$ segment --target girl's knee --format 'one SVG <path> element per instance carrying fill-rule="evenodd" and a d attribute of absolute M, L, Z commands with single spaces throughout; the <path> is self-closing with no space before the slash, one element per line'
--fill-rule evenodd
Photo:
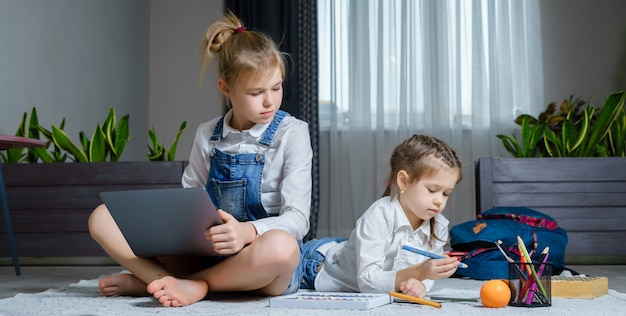
<path fill-rule="evenodd" d="M 264 234 L 262 242 L 263 244 L 261 251 L 264 257 L 276 263 L 296 264 L 298 263 L 300 251 L 298 243 L 291 235 L 284 231 L 280 230 L 270 230 Z"/>
<path fill-rule="evenodd" d="M 100 204 L 90 215 L 88 221 L 88 226 L 90 234 L 92 238 L 97 239 L 98 235 L 108 226 L 109 219 L 113 220 L 112 219 L 110 214 L 108 210 L 104 204 Z"/>

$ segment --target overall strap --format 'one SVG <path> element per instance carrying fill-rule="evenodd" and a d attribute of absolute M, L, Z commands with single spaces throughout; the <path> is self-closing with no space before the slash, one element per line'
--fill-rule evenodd
<path fill-rule="evenodd" d="M 224 116 L 222 116 L 217 123 L 212 135 L 210 139 L 211 142 L 219 142 L 221 139 L 222 131 L 223 133 Z"/>
<path fill-rule="evenodd" d="M 264 133 L 259 141 L 259 143 L 267 147 L 270 147 L 273 140 L 275 134 L 280 124 L 284 118 L 290 116 L 287 112 L 280 110 L 276 112 L 276 113 L 274 118 Z"/>

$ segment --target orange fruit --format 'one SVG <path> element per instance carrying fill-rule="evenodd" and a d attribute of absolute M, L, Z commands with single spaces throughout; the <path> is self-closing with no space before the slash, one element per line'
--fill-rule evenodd
<path fill-rule="evenodd" d="M 483 305 L 487 307 L 494 308 L 498 308 L 505 307 L 509 303 L 511 296 L 511 291 L 507 283 L 503 280 L 490 280 L 485 282 L 482 286 L 480 290 L 480 298 Z"/>

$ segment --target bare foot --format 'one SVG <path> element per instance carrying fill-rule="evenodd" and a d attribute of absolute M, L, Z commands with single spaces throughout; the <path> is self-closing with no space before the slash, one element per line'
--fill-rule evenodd
<path fill-rule="evenodd" d="M 178 279 L 170 276 L 166 276 L 158 280 L 152 281 L 147 287 L 148 292 L 152 294 L 165 307 L 176 307 L 189 305 L 201 300 L 208 294 L 208 285 L 206 281 L 200 280 Z"/>
<path fill-rule="evenodd" d="M 146 288 L 147 284 L 130 274 L 123 273 L 118 275 L 106 276 L 99 280 L 99 288 L 101 293 L 105 296 L 148 296 L 149 294 Z"/>

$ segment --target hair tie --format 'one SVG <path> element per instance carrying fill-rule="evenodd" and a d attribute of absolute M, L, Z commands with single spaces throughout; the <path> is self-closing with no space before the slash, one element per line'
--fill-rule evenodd
<path fill-rule="evenodd" d="M 241 26 L 242 27 L 238 27 L 235 31 L 235 33 L 241 33 L 245 31 L 246 30 L 245 27 Z"/>

